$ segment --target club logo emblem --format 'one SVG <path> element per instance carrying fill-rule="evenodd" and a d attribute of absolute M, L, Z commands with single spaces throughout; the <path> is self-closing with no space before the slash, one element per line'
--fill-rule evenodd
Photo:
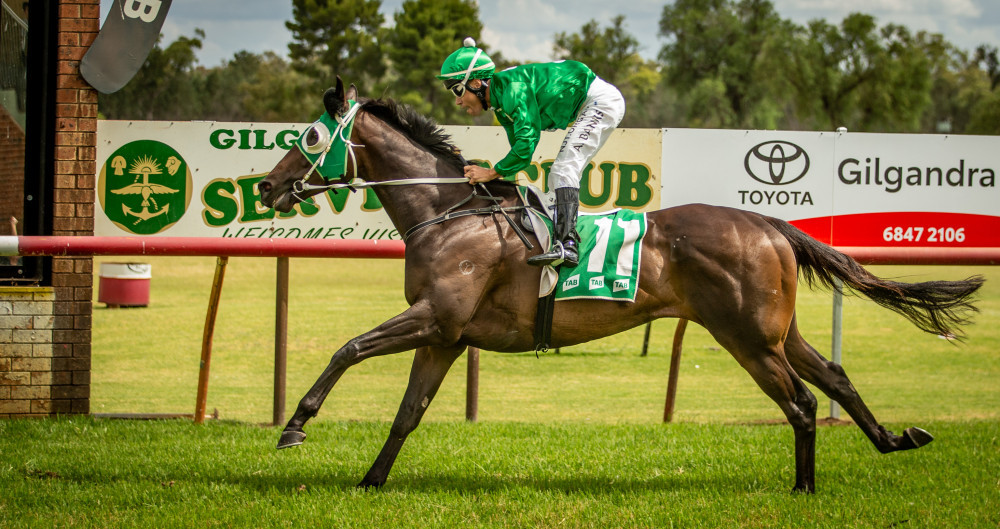
<path fill-rule="evenodd" d="M 148 235 L 161 232 L 175 223 L 182 217 L 190 202 L 192 183 L 191 173 L 183 157 L 167 144 L 151 140 L 138 140 L 124 145 L 109 156 L 99 174 L 98 193 L 102 209 L 109 220 L 125 231 L 141 235 Z"/>
<path fill-rule="evenodd" d="M 744 161 L 745 170 L 750 176 L 759 182 L 769 185 L 787 185 L 799 180 L 808 172 L 810 164 L 808 154 L 798 145 L 785 141 L 775 140 L 761 143 L 751 149 L 747 154 Z"/>

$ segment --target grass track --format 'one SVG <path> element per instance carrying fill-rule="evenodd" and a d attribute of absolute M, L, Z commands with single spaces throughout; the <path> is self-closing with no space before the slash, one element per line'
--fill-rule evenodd
<path fill-rule="evenodd" d="M 402 527 L 1000 527 L 1000 445 L 1000 270 L 962 267 L 872 267 L 879 275 L 907 280 L 957 279 L 977 272 L 987 276 L 976 325 L 969 327 L 969 342 L 958 346 L 918 331 L 900 317 L 863 299 L 845 299 L 844 365 L 858 390 L 880 420 L 896 432 L 915 424 L 929 429 L 938 440 L 921 450 L 880 456 L 855 426 L 820 428 L 817 444 L 817 496 L 790 495 L 794 473 L 791 429 L 754 423 L 782 418 L 778 410 L 704 330 L 692 325 L 686 337 L 675 424 L 660 425 L 673 323 L 655 323 L 650 357 L 639 358 L 642 328 L 547 355 L 483 353 L 479 424 L 464 424 L 464 360 L 459 360 L 421 425 L 405 446 L 384 490 L 374 494 L 353 489 L 379 451 L 404 389 L 413 353 L 373 359 L 350 369 L 307 429 L 310 439 L 301 447 L 276 453 L 277 429 L 254 426 L 270 419 L 274 304 L 274 259 L 232 259 L 228 270 L 215 340 L 208 408 L 218 408 L 224 420 L 197 427 L 182 421 L 128 422 L 74 418 L 0 423 L 0 527 L 282 527 L 287 526 Z M 152 305 L 145 309 L 94 311 L 92 406 L 94 412 L 193 412 L 201 335 L 214 258 L 153 258 Z M 292 260 L 288 386 L 289 412 L 341 344 L 403 310 L 401 261 Z M 830 343 L 830 295 L 801 289 L 798 305 L 802 333 L 825 355 Z M 822 417 L 830 402 L 818 393 Z"/>
<path fill-rule="evenodd" d="M 478 423 L 429 423 L 408 442 L 385 489 L 367 492 L 354 489 L 388 431 L 386 422 L 323 422 L 312 426 L 310 442 L 294 450 L 273 451 L 274 430 L 221 421 L 198 427 L 185 422 L 129 422 L 78 418 L 47 421 L 11 421 L 0 424 L 0 481 L 6 493 L 0 497 L 0 526 L 7 527 L 432 527 L 922 527 L 997 527 L 1000 426 L 995 422 L 929 423 L 939 439 L 921 450 L 880 456 L 853 427 L 821 428 L 818 446 L 818 492 L 815 496 L 791 495 L 791 433 L 786 427 L 698 424 L 648 425 Z"/>

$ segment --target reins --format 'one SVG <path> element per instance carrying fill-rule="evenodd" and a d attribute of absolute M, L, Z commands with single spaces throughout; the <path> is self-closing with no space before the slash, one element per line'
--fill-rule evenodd
<path fill-rule="evenodd" d="M 357 160 L 353 148 L 365 146 L 351 142 L 349 137 L 343 137 L 349 131 L 361 105 L 355 102 L 343 115 L 332 116 L 337 122 L 337 127 L 329 137 L 321 140 L 327 142 L 322 151 L 302 178 L 293 183 L 291 194 L 300 201 L 304 200 L 297 194 L 312 191 L 324 191 L 340 189 L 348 189 L 353 192 L 359 189 L 381 186 L 392 186 L 426 184 L 446 184 L 469 183 L 465 177 L 436 177 L 401 179 L 371 182 L 361 179 L 361 182 L 355 183 L 359 178 Z M 402 236 L 404 243 L 414 233 L 426 227 L 464 216 L 501 214 L 529 250 L 534 248 L 521 229 L 510 217 L 508 213 L 528 209 L 525 205 L 503 207 L 499 205 L 503 198 L 493 196 L 482 182 L 472 189 L 469 195 L 437 217 L 418 223 L 406 231 Z M 350 181 L 332 182 L 320 172 L 325 184 L 312 184 L 307 181 L 317 169 L 323 165 L 334 144 L 339 137 L 346 151 L 344 155 L 352 161 L 353 175 Z M 480 208 L 461 210 L 457 209 L 476 198 L 492 202 L 490 206 Z M 485 191 L 485 196 L 477 193 L 477 187 Z M 340 176 L 344 180 L 345 175 Z"/>
<path fill-rule="evenodd" d="M 480 183 L 473 189 L 472 193 L 450 208 L 443 215 L 416 224 L 403 234 L 403 241 L 406 242 L 411 235 L 421 229 L 453 219 L 473 215 L 491 215 L 499 213 L 504 217 L 529 251 L 534 247 L 517 224 L 511 218 L 507 213 L 526 210 L 528 206 L 524 205 L 503 207 L 498 204 L 503 200 L 491 194 L 484 184 Z M 460 207 L 472 200 L 474 197 L 493 202 L 490 206 L 474 209 L 456 210 Z M 486 197 L 477 193 L 476 188 L 480 188 L 485 192 Z M 467 182 L 464 178 L 460 179 Z"/>

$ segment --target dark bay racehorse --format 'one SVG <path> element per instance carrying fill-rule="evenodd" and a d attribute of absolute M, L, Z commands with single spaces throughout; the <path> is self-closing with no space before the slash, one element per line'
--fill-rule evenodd
<path fill-rule="evenodd" d="M 555 305 L 551 347 L 570 346 L 603 337 L 664 317 L 684 318 L 704 326 L 779 406 L 795 432 L 795 491 L 814 492 L 815 415 L 818 403 L 803 379 L 838 401 L 881 453 L 918 448 L 934 438 L 915 426 L 896 436 L 877 422 L 840 366 L 828 361 L 806 342 L 797 329 L 795 307 L 798 272 L 829 287 L 837 277 L 849 288 L 902 315 L 926 332 L 957 337 L 974 308 L 970 300 L 984 280 L 979 276 L 960 281 L 936 281 L 908 284 L 877 278 L 847 256 L 815 240 L 784 221 L 741 210 L 697 204 L 650 212 L 642 250 L 639 289 L 634 303 L 585 300 L 563 301 Z M 382 486 L 407 436 L 415 429 L 453 362 L 469 345 L 497 352 L 531 352 L 540 272 L 524 260 L 541 249 L 527 250 L 504 216 L 497 213 L 465 216 L 417 229 L 406 239 L 405 294 L 409 309 L 348 342 L 335 353 L 326 369 L 301 401 L 279 439 L 278 449 L 303 443 L 303 424 L 316 414 L 334 385 L 349 367 L 368 358 L 416 349 L 408 386 L 386 443 L 359 486 Z M 356 168 L 348 162 L 346 179 L 376 184 L 399 179 L 415 180 L 412 184 L 373 187 L 396 229 L 402 234 L 460 204 L 459 209 L 489 208 L 494 202 L 477 196 L 465 202 L 473 188 L 461 180 L 463 160 L 440 129 L 431 121 L 391 101 L 361 99 L 350 138 L 356 147 Z M 298 202 L 325 189 L 324 179 L 309 170 L 312 164 L 293 148 L 258 186 L 264 204 L 287 212 Z M 329 116 L 341 116 L 358 97 L 353 86 L 346 92 L 341 81 L 323 97 Z M 491 181 L 487 191 L 502 199 L 502 207 L 519 203 L 511 186 Z"/>

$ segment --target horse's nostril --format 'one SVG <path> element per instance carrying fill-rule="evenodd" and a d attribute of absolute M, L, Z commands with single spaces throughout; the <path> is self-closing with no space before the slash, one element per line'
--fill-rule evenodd
<path fill-rule="evenodd" d="M 266 193 L 270 191 L 272 187 L 270 183 L 266 181 L 262 181 L 260 182 L 259 182 L 257 187 L 261 193 Z"/>

